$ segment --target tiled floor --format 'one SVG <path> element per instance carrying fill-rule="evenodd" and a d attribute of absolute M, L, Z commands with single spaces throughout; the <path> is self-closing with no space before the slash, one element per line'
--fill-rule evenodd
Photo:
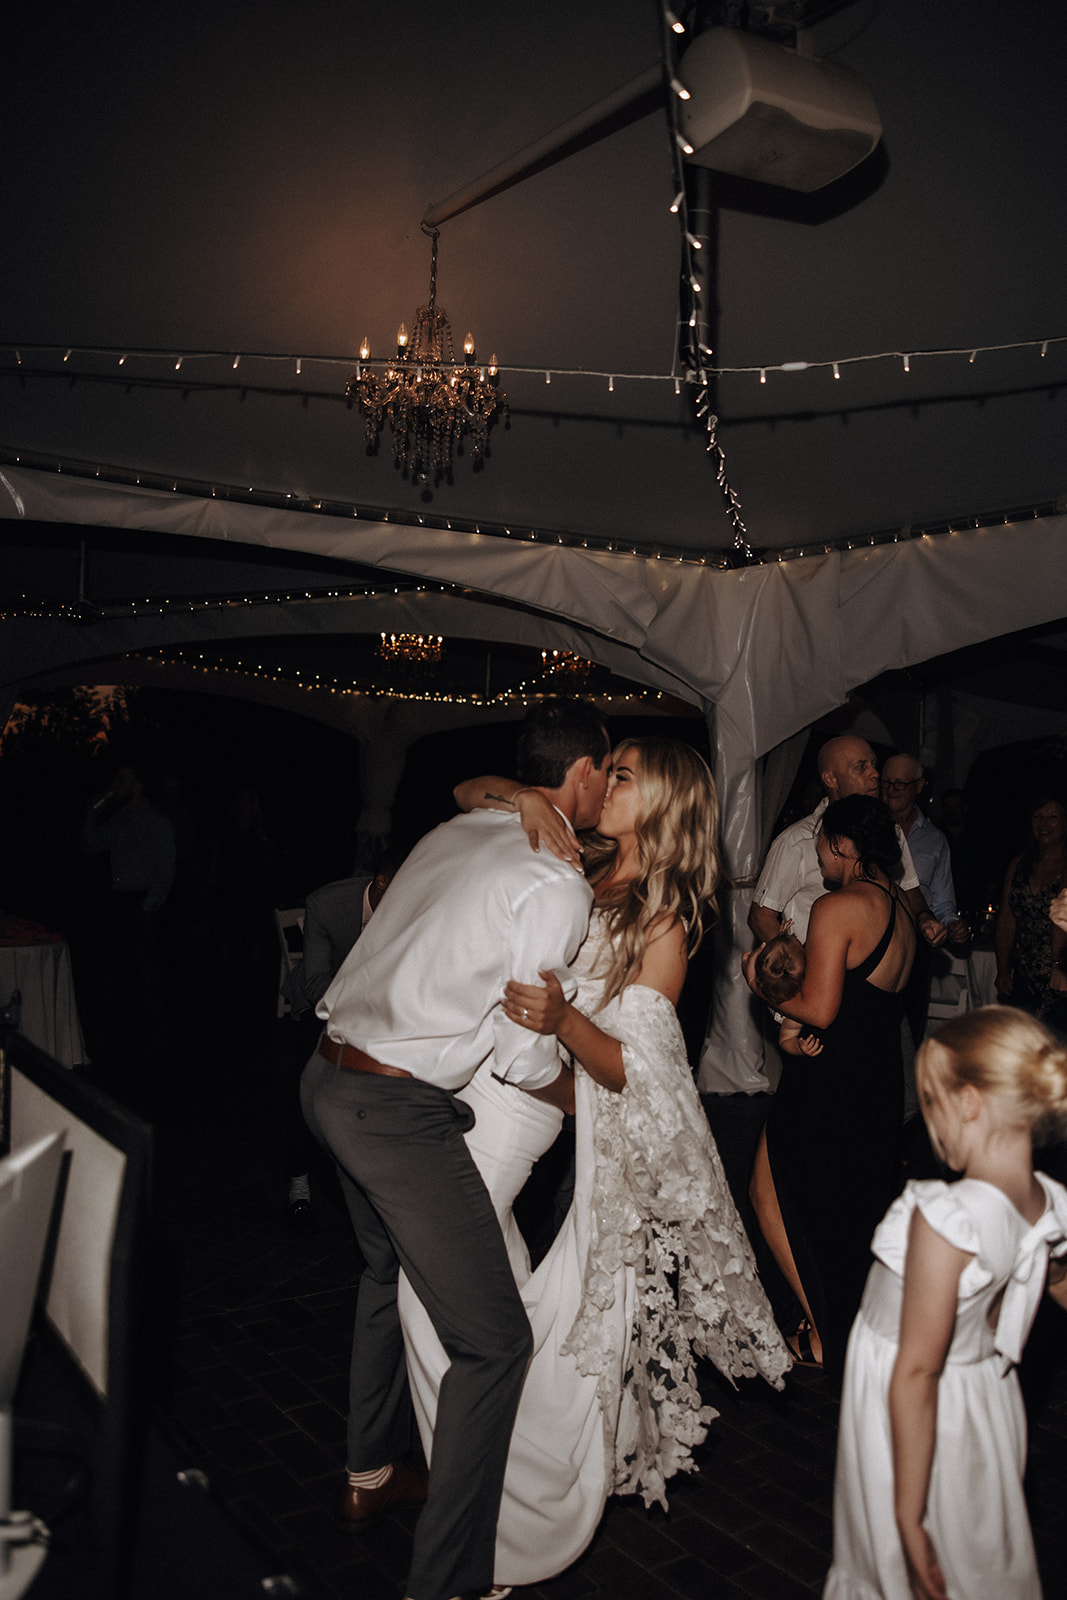
<path fill-rule="evenodd" d="M 161 1254 L 161 1309 L 173 1331 L 173 1346 L 158 1375 L 158 1392 L 189 1461 L 205 1473 L 214 1491 L 309 1600 L 400 1600 L 415 1513 L 401 1511 L 364 1535 L 345 1534 L 331 1519 L 343 1459 L 347 1373 L 357 1255 L 338 1196 L 325 1181 L 317 1188 L 318 1231 L 297 1237 L 286 1224 L 274 1098 L 262 1090 L 288 1024 L 277 1024 L 249 1056 L 248 1041 L 208 1060 L 201 1042 L 192 1084 L 160 1109 L 157 1136 L 157 1214 Z M 835 1396 L 820 1374 L 798 1370 L 782 1396 L 751 1382 L 737 1395 L 709 1370 L 705 1397 L 722 1412 L 698 1454 L 700 1474 L 673 1482 L 670 1515 L 614 1499 L 590 1550 L 571 1570 L 518 1596 L 562 1600 L 609 1594 L 613 1600 L 656 1600 L 677 1596 L 719 1600 L 796 1600 L 820 1593 L 831 1548 L 831 1496 L 837 1410 Z M 1067 1593 L 1067 1321 L 1052 1307 L 1034 1335 L 1027 1373 L 1033 1396 L 1031 1467 L 1033 1511 L 1047 1597 Z"/>

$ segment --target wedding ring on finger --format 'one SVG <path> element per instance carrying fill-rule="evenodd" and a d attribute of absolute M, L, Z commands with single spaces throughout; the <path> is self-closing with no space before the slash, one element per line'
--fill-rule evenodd
<path fill-rule="evenodd" d="M 527 1020 L 529 1016 L 528 1010 L 525 1007 L 522 1011 L 522 1016 L 524 1020 Z"/>

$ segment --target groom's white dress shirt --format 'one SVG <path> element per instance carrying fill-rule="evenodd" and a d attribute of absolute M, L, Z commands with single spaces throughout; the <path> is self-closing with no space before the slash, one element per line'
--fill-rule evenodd
<path fill-rule="evenodd" d="M 528 1090 L 553 1082 L 560 1070 L 557 1041 L 507 1021 L 500 1005 L 506 980 L 537 984 L 542 970 L 556 970 L 561 982 L 586 933 L 593 894 L 583 876 L 545 850 L 533 852 L 517 816 L 485 809 L 454 817 L 425 836 L 408 855 L 366 929 L 316 1008 L 331 1039 L 360 1048 L 373 1058 L 447 1090 L 461 1088 L 491 1053 L 494 1075 Z"/>

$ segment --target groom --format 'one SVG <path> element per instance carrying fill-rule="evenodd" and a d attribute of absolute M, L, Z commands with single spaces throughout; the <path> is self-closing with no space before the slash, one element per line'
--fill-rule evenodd
<path fill-rule="evenodd" d="M 427 1501 L 417 1524 L 407 1590 L 410 1600 L 439 1600 L 487 1590 L 492 1583 L 495 1531 L 510 1436 L 532 1340 L 492 1205 L 462 1137 L 474 1116 L 454 1094 L 492 1054 L 496 1077 L 569 1110 L 574 1082 L 561 1068 L 555 1041 L 508 1022 L 499 1006 L 506 979 L 538 983 L 540 971 L 567 967 L 585 935 L 592 895 L 583 877 L 547 851 L 532 852 L 517 816 L 486 810 L 455 817 L 426 836 L 410 853 L 365 932 L 316 1009 L 327 1027 L 304 1073 L 301 1101 L 311 1130 L 334 1156 L 365 1265 L 359 1288 L 351 1368 L 347 1487 L 341 1513 L 348 1526 L 363 1526 L 391 1505 Z M 573 828 L 590 826 L 598 819 L 609 777 L 609 743 L 604 724 L 591 704 L 562 700 L 541 703 L 528 714 L 518 739 L 519 782 L 543 791 Z M 415 1438 L 395 1292 L 402 1264 L 452 1362 L 440 1390 L 428 1493 L 404 1458 Z"/>

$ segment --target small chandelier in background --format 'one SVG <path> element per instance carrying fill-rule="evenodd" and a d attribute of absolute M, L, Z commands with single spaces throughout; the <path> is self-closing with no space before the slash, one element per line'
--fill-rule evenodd
<path fill-rule="evenodd" d="M 477 362 L 473 337 L 469 332 L 464 342 L 462 363 L 456 360 L 448 314 L 436 304 L 437 248 L 438 230 L 424 227 L 432 242 L 429 304 L 416 310 L 413 338 L 402 322 L 397 333 L 397 356 L 387 362 L 373 362 L 368 339 L 363 339 L 356 368 L 346 387 L 347 397 L 357 400 L 365 415 L 368 449 L 374 454 L 386 418 L 392 431 L 395 465 L 415 482 L 451 480 L 453 455 L 468 446 L 476 467 L 487 451 L 488 431 L 499 406 L 506 408 L 506 396 L 498 391 L 498 369 L 495 354 L 485 366 Z"/>
<path fill-rule="evenodd" d="M 429 667 L 439 665 L 442 656 L 443 636 L 419 635 L 411 633 L 384 633 L 380 635 L 379 656 L 389 662 L 401 662 L 410 666 Z"/>
<path fill-rule="evenodd" d="M 541 654 L 546 675 L 563 682 L 572 690 L 577 690 L 587 684 L 595 664 L 569 651 L 543 650 Z"/>

